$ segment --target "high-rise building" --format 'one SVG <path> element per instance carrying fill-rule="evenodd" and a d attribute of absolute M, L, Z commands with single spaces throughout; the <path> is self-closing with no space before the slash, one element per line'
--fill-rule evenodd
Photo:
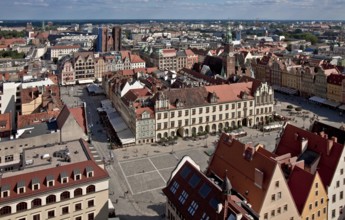
<path fill-rule="evenodd" d="M 112 32 L 113 44 L 113 50 L 118 51 L 122 50 L 121 49 L 121 28 L 120 26 L 116 26 L 112 28 Z"/>
<path fill-rule="evenodd" d="M 105 52 L 107 49 L 107 41 L 108 31 L 107 27 L 100 27 L 99 26 L 98 31 L 97 35 L 98 33 L 97 48 L 97 52 Z"/>

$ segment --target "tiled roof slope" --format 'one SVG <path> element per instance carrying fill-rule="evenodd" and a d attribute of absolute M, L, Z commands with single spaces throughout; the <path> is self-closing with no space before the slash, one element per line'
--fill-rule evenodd
<path fill-rule="evenodd" d="M 248 202 L 252 205 L 252 209 L 258 212 L 261 210 L 271 179 L 277 167 L 277 162 L 272 158 L 268 157 L 260 151 L 252 152 L 251 159 L 247 159 L 244 157 L 246 150 L 246 145 L 231 137 L 226 134 L 222 134 L 220 138 L 214 154 L 209 165 L 207 172 L 209 175 L 214 174 L 222 178 L 223 178 L 226 172 L 229 179 L 234 189 L 246 198 Z M 257 169 L 264 173 L 264 176 L 261 189 L 255 185 L 255 169 Z"/>
<path fill-rule="evenodd" d="M 304 207 L 313 183 L 315 177 L 316 176 L 304 170 L 297 166 L 295 166 L 291 173 L 288 181 L 288 185 L 293 198 L 295 202 L 297 208 L 300 214 L 302 213 Z"/>
<path fill-rule="evenodd" d="M 276 148 L 275 154 L 279 155 L 283 155 L 290 152 L 292 157 L 296 156 L 299 157 L 302 153 L 301 143 L 302 139 L 307 139 L 308 141 L 306 149 L 312 152 L 314 152 L 320 156 L 320 160 L 318 164 L 317 169 L 322 180 L 324 186 L 326 187 L 330 185 L 344 147 L 342 144 L 333 141 L 310 132 L 297 127 L 290 124 L 287 124 L 283 132 L 280 140 Z M 330 150 L 328 152 L 328 146 L 330 146 Z"/>
<path fill-rule="evenodd" d="M 324 132 L 324 134 L 327 134 L 328 138 L 332 138 L 333 136 L 337 138 L 337 142 L 344 145 L 345 143 L 345 131 L 338 128 L 333 127 L 324 123 L 318 121 L 314 121 L 311 131 L 314 133 L 320 134 L 320 132 Z"/>
<path fill-rule="evenodd" d="M 231 219 L 229 215 L 243 214 L 238 220 L 247 220 L 251 219 L 246 215 L 247 213 L 241 206 L 241 200 L 235 196 L 229 195 L 230 196 L 224 195 L 223 190 L 201 172 L 199 167 L 188 157 L 184 157 L 173 172 L 166 188 L 163 189 L 163 193 L 167 196 L 168 200 L 172 203 L 185 219 L 201 219 L 204 214 L 210 218 L 207 219 Z M 188 210 L 194 200 L 198 206 L 193 217 Z M 183 204 L 180 200 L 180 195 L 185 191 L 188 195 L 185 202 Z M 220 212 L 217 212 L 218 204 L 222 204 L 222 208 Z M 177 187 L 176 191 L 173 189 Z"/>

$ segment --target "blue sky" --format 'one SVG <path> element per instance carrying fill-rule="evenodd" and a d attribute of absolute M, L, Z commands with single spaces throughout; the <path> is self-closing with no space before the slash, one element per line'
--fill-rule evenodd
<path fill-rule="evenodd" d="M 345 20 L 345 0 L 0 0 L 0 20 L 11 19 L 312 19 Z"/>

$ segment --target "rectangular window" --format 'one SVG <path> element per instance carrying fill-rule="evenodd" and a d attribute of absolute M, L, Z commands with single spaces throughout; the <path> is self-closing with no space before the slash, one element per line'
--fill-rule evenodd
<path fill-rule="evenodd" d="M 288 210 L 288 206 L 286 205 L 284 205 L 284 211 L 287 211 Z"/>
<path fill-rule="evenodd" d="M 332 211 L 332 218 L 335 218 L 336 212 L 334 208 Z"/>
<path fill-rule="evenodd" d="M 189 122 L 189 120 L 187 119 L 185 119 L 185 126 L 188 126 Z"/>
<path fill-rule="evenodd" d="M 318 201 L 315 201 L 315 207 L 318 207 Z"/>
<path fill-rule="evenodd" d="M 164 113 L 164 117 L 165 119 L 168 118 L 168 113 Z"/>
<path fill-rule="evenodd" d="M 55 216 L 55 211 L 54 210 L 50 210 L 49 212 L 48 210 L 48 218 L 54 218 Z"/>
<path fill-rule="evenodd" d="M 278 192 L 277 194 L 277 198 L 278 200 L 281 199 L 281 192 Z"/>
<path fill-rule="evenodd" d="M 170 190 L 174 195 L 179 187 L 179 185 L 175 180 L 172 186 L 171 186 Z"/>
<path fill-rule="evenodd" d="M 225 106 L 225 110 L 229 110 L 229 104 L 226 104 Z"/>
<path fill-rule="evenodd" d="M 213 106 L 213 112 L 217 111 L 216 110 L 216 106 Z"/>
<path fill-rule="evenodd" d="M 192 109 L 192 115 L 195 115 L 196 114 L 196 110 L 194 109 Z"/>
<path fill-rule="evenodd" d="M 75 211 L 83 210 L 82 209 L 82 204 L 80 203 L 76 203 L 75 206 Z"/>
<path fill-rule="evenodd" d="M 82 218 L 83 217 L 79 216 L 74 219 L 76 220 L 82 220 Z"/>
<path fill-rule="evenodd" d="M 341 191 L 339 196 L 340 198 L 338 199 L 342 200 L 343 198 L 343 191 Z"/>
<path fill-rule="evenodd" d="M 188 210 L 188 211 L 191 216 L 194 216 L 196 209 L 197 211 L 198 205 L 194 200 L 189 207 Z"/>
<path fill-rule="evenodd" d="M 273 201 L 275 201 L 275 194 L 272 194 L 271 199 Z"/>
<path fill-rule="evenodd" d="M 235 109 L 235 104 L 232 104 L 232 109 Z"/>
<path fill-rule="evenodd" d="M 88 207 L 88 208 L 93 207 L 94 207 L 94 200 L 92 199 L 93 200 L 89 200 L 87 201 Z"/>
<path fill-rule="evenodd" d="M 318 188 L 318 183 L 316 182 L 315 184 L 315 188 Z"/>
<path fill-rule="evenodd" d="M 174 112 L 171 112 L 171 118 L 174 118 L 175 114 Z"/>
<path fill-rule="evenodd" d="M 158 120 L 161 119 L 161 113 L 159 113 L 158 112 L 157 117 Z"/>
<path fill-rule="evenodd" d="M 209 113 L 209 107 L 206 107 L 206 113 Z M 345 160 L 345 159 L 344 158 L 344 160 Z"/>
<path fill-rule="evenodd" d="M 179 198 L 179 202 L 183 205 L 188 197 L 188 193 L 185 191 L 183 191 L 180 196 Z"/>
<path fill-rule="evenodd" d="M 222 105 L 219 105 L 219 111 L 220 111 L 224 110 L 222 109 Z"/>
<path fill-rule="evenodd" d="M 235 112 L 232 112 L 232 119 L 236 118 L 235 117 Z"/>
<path fill-rule="evenodd" d="M 340 187 L 340 181 L 338 181 L 337 180 L 336 185 L 337 188 Z"/>
<path fill-rule="evenodd" d="M 192 118 L 192 124 L 195 124 L 196 123 L 196 119 L 194 118 Z"/>
<path fill-rule="evenodd" d="M 271 216 L 274 217 L 275 215 L 275 210 L 272 210 L 271 212 Z"/>
<path fill-rule="evenodd" d="M 203 112 L 203 108 L 199 108 L 199 114 L 202 114 Z"/>
<path fill-rule="evenodd" d="M 174 122 L 175 123 L 176 122 L 172 121 L 171 122 L 171 128 L 174 128 L 175 126 Z"/>
<path fill-rule="evenodd" d="M 202 123 L 202 117 L 199 117 L 199 124 Z"/>
<path fill-rule="evenodd" d="M 178 117 L 182 117 L 182 111 L 178 111 Z"/>
<path fill-rule="evenodd" d="M 64 214 L 68 214 L 69 212 L 69 207 L 67 206 L 68 207 L 64 207 L 63 206 L 62 211 L 63 216 Z"/>
<path fill-rule="evenodd" d="M 343 175 L 343 169 L 341 169 L 340 172 L 341 175 Z"/>
<path fill-rule="evenodd" d="M 222 114 L 219 114 L 219 120 L 222 120 Z"/>
<path fill-rule="evenodd" d="M 6 155 L 5 158 L 5 162 L 10 162 L 14 160 L 14 159 L 13 155 Z"/>
<path fill-rule="evenodd" d="M 40 220 L 40 214 L 36 214 L 34 215 L 33 216 L 33 220 Z"/>
<path fill-rule="evenodd" d="M 209 116 L 206 116 L 206 122 L 209 122 Z"/>
<path fill-rule="evenodd" d="M 94 220 L 94 213 L 89 213 L 88 216 L 88 220 Z"/>
<path fill-rule="evenodd" d="M 188 116 L 189 115 L 189 111 L 187 110 L 185 110 L 185 116 Z"/>
<path fill-rule="evenodd" d="M 279 187 L 279 181 L 276 181 L 275 184 L 276 187 Z"/>
<path fill-rule="evenodd" d="M 312 204 L 309 204 L 309 210 L 313 209 L 312 208 Z"/>
<path fill-rule="evenodd" d="M 241 108 L 241 103 L 238 103 L 238 108 Z"/>
<path fill-rule="evenodd" d="M 336 201 L 336 195 L 335 193 L 332 197 L 332 202 L 335 203 Z"/>
<path fill-rule="evenodd" d="M 229 117 L 229 113 L 226 113 L 225 116 L 226 119 L 230 118 Z"/>

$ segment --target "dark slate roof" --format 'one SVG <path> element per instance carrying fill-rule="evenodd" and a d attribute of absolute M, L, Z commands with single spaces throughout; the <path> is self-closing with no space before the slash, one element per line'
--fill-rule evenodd
<path fill-rule="evenodd" d="M 312 127 L 311 131 L 314 133 L 318 133 L 318 134 L 323 131 L 324 133 L 328 135 L 328 138 L 332 138 L 333 136 L 337 138 L 337 142 L 343 145 L 345 144 L 345 131 L 338 128 L 336 128 L 318 121 L 315 121 Z"/>

